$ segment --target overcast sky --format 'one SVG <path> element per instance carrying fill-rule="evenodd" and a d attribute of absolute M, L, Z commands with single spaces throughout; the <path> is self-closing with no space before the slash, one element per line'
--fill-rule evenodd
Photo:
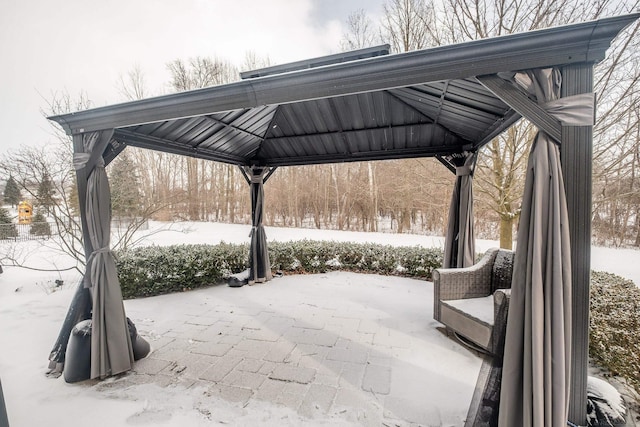
<path fill-rule="evenodd" d="M 83 90 L 95 107 L 125 101 L 118 89 L 118 78 L 137 66 L 144 73 L 147 88 L 154 95 L 166 93 L 169 76 L 166 65 L 169 61 L 197 56 L 216 56 L 241 66 L 247 51 L 254 51 L 259 58 L 268 56 L 273 65 L 339 52 L 339 45 L 348 15 L 358 9 L 365 9 L 372 20 L 377 22 L 384 0 L 83 0 L 2 0 L 0 19 L 0 127 L 0 154 L 22 145 L 39 145 L 54 142 L 51 125 L 40 112 L 54 95 L 66 92 L 75 98 Z"/>

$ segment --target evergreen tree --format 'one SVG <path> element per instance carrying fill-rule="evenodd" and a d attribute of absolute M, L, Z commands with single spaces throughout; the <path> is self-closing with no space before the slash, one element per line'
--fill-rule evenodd
<path fill-rule="evenodd" d="M 21 197 L 21 193 L 17 183 L 14 178 L 10 175 L 6 183 L 4 193 L 4 203 L 10 205 L 14 208 L 20 201 Z"/>
<path fill-rule="evenodd" d="M 7 210 L 3 208 L 0 208 L 0 240 L 3 240 L 17 237 L 18 233 L 15 224 L 13 223 Z"/>
<path fill-rule="evenodd" d="M 32 220 L 32 224 L 30 230 L 30 234 L 37 236 L 51 236 L 51 229 L 50 225 L 47 221 L 45 216 L 39 210 L 34 216 Z"/>
<path fill-rule="evenodd" d="M 140 213 L 141 199 L 142 197 L 140 189 L 140 178 L 137 172 L 137 167 L 128 153 L 123 152 L 113 161 L 110 177 L 112 211 L 113 217 L 126 217 L 130 218 L 135 217 Z"/>
<path fill-rule="evenodd" d="M 67 192 L 68 196 L 68 205 L 69 203 L 71 213 L 78 218 L 80 215 L 80 208 L 77 185 L 74 181 L 68 188 Z"/>
<path fill-rule="evenodd" d="M 41 179 L 38 186 L 37 194 L 36 199 L 39 205 L 45 208 L 48 213 L 50 209 L 55 204 L 53 198 L 55 191 L 54 185 L 48 172 L 44 171 Z"/>

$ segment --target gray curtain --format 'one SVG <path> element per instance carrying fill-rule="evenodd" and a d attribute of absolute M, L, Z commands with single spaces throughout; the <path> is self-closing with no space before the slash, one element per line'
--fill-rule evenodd
<path fill-rule="evenodd" d="M 465 153 L 452 159 L 456 167 L 456 181 L 449 210 L 448 225 L 445 241 L 443 268 L 454 268 L 469 267 L 475 263 L 475 236 L 473 222 L 473 172 L 475 167 L 476 153 Z"/>
<path fill-rule="evenodd" d="M 270 265 L 266 235 L 262 222 L 263 218 L 264 188 L 263 190 L 264 179 L 269 170 L 268 168 L 256 167 L 254 166 L 249 169 L 251 179 L 250 184 L 252 211 L 252 223 L 249 265 L 249 274 L 248 283 L 253 284 L 259 282 L 264 282 L 273 279 Z"/>
<path fill-rule="evenodd" d="M 67 347 L 73 327 L 80 321 L 91 318 L 91 296 L 89 290 L 84 287 L 84 282 L 82 279 L 77 286 L 66 316 L 56 341 L 49 355 L 48 375 L 57 377 L 63 372 Z"/>
<path fill-rule="evenodd" d="M 567 424 L 570 378 L 571 332 L 571 281 L 568 219 L 559 148 L 546 133 L 540 132 L 536 135 L 529 157 L 518 233 L 506 334 L 499 414 L 499 427 L 563 426 Z M 559 99 L 561 79 L 558 69 L 541 69 L 516 74 L 515 81 L 536 98 L 537 102 L 548 110 L 547 103 Z M 564 124 L 565 118 L 558 117 Z M 577 113 L 584 119 L 585 114 Z"/>
<path fill-rule="evenodd" d="M 113 254 L 110 249 L 111 203 L 110 190 L 103 160 L 101 155 L 88 175 L 86 201 L 86 218 L 91 246 L 93 250 L 87 262 L 84 285 L 90 289 L 92 301 L 91 378 L 103 378 L 130 370 L 134 360 L 132 345 L 122 300 L 122 296 Z M 91 166 L 91 156 L 100 138 L 100 133 L 97 132 L 84 136 L 84 153 L 75 153 L 74 158 L 74 166 L 78 169 Z"/>
<path fill-rule="evenodd" d="M 9 425 L 8 421 L 8 417 L 5 404 L 1 381 L 0 382 L 0 427 L 8 427 Z"/>

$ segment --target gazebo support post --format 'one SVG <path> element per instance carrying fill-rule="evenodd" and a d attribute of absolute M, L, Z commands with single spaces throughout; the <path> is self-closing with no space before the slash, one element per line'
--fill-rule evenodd
<path fill-rule="evenodd" d="M 569 421 L 579 426 L 586 425 L 588 355 L 589 333 L 589 303 L 592 199 L 592 173 L 593 133 L 592 126 L 563 126 L 562 133 L 561 156 L 568 210 L 571 247 L 572 293 L 572 349 L 571 392 L 569 400 Z M 593 66 L 590 62 L 562 67 L 562 97 L 593 92 Z"/>
<path fill-rule="evenodd" d="M 568 411 L 569 421 L 579 426 L 586 426 L 589 329 L 589 302 L 592 196 L 592 155 L 593 149 L 592 126 L 561 126 L 542 109 L 529 100 L 513 86 L 509 85 L 496 75 L 478 77 L 479 81 L 535 125 L 550 135 L 559 135 L 561 159 L 567 206 L 571 249 L 572 293 L 571 343 L 572 341 Z M 568 65 L 561 68 L 562 81 L 560 94 L 561 98 L 593 92 L 593 62 Z"/>

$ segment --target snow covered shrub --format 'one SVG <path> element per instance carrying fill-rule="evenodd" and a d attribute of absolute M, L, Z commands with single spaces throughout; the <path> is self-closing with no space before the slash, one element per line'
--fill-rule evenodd
<path fill-rule="evenodd" d="M 40 236 L 51 236 L 51 228 L 44 215 L 40 211 L 33 216 L 31 227 L 29 231 L 31 235 Z"/>
<path fill-rule="evenodd" d="M 435 249 L 426 249 L 419 247 L 402 247 L 398 249 L 398 265 L 404 269 L 404 274 L 413 277 L 418 277 L 431 278 L 432 272 L 434 268 L 438 268 L 442 266 L 443 259 L 443 255 L 442 251 Z"/>
<path fill-rule="evenodd" d="M 303 240 L 294 242 L 273 242 L 269 243 L 270 260 L 272 269 L 290 272 L 311 274 L 335 270 L 382 274 L 388 275 L 399 274 L 406 276 L 430 278 L 433 269 L 442 266 L 442 251 L 438 249 L 428 249 L 420 247 L 394 247 L 386 245 L 363 243 Z"/>
<path fill-rule="evenodd" d="M 625 415 L 627 411 L 625 404 L 618 390 L 606 381 L 595 377 L 589 376 L 587 380 L 587 425 L 595 427 L 613 427 L 626 425 L 625 420 Z"/>
<path fill-rule="evenodd" d="M 589 350 L 590 355 L 596 362 L 609 370 L 612 374 L 624 377 L 635 390 L 640 393 L 640 289 L 631 281 L 610 273 L 598 272 L 591 272 L 590 307 Z"/>
<path fill-rule="evenodd" d="M 323 272 L 328 270 L 327 261 L 334 258 L 335 248 L 331 242 L 304 240 L 300 242 L 288 242 L 292 247 L 295 257 L 299 262 L 298 270 L 301 272 L 310 273 L 316 273 Z"/>
<path fill-rule="evenodd" d="M 295 251 L 291 244 L 278 242 L 269 242 L 268 246 L 271 268 L 274 270 L 288 271 L 297 272 L 300 268 L 301 264 L 299 260 L 297 259 Z"/>
<path fill-rule="evenodd" d="M 357 249 L 357 255 L 354 256 L 355 263 L 352 271 L 359 271 L 382 274 L 396 274 L 396 268 L 398 263 L 397 258 L 398 248 L 387 245 L 380 245 L 360 244 Z"/>
<path fill-rule="evenodd" d="M 0 240 L 3 240 L 17 237 L 18 233 L 15 224 L 13 223 L 8 211 L 0 206 Z"/>
<path fill-rule="evenodd" d="M 218 283 L 232 275 L 248 268 L 248 245 L 221 244 L 215 245 L 186 245 L 141 247 L 118 252 L 117 257 L 118 274 L 124 298 L 143 297 L 193 289 Z M 303 240 L 292 242 L 269 242 L 269 255 L 272 270 L 296 273 L 318 273 L 335 270 L 429 278 L 434 268 L 441 267 L 443 254 L 441 250 L 418 247 L 396 247 L 374 244 Z"/>
<path fill-rule="evenodd" d="M 247 268 L 247 260 L 248 246 L 221 243 L 216 245 L 178 245 L 162 247 L 157 246 L 143 247 L 122 251 L 117 254 L 117 262 L 118 274 L 124 298 L 142 297 L 189 290 L 218 283 L 231 275 Z"/>

